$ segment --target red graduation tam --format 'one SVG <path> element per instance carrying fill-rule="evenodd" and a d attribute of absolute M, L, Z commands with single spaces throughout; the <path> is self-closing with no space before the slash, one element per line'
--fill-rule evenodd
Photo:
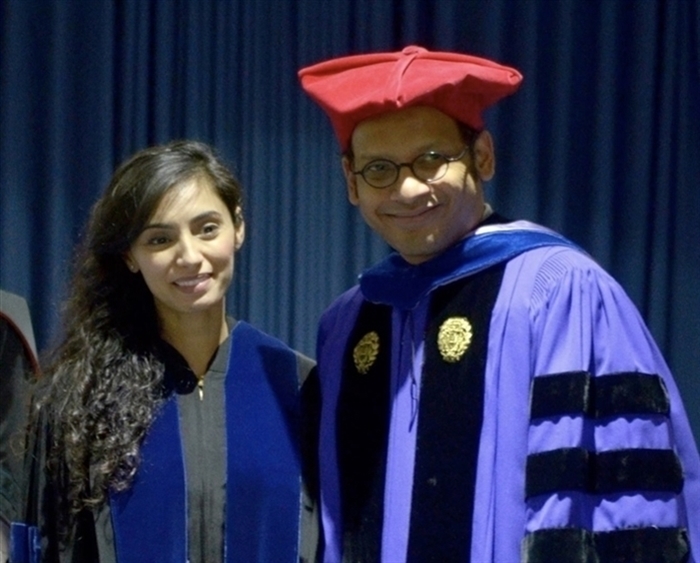
<path fill-rule="evenodd" d="M 456 120 L 479 130 L 483 128 L 482 111 L 502 98 L 516 91 L 523 76 L 516 70 L 479 57 L 449 52 L 431 52 L 419 46 L 409 46 L 399 52 L 363 54 L 333 59 L 304 68 L 298 72 L 302 87 L 327 113 L 343 151 L 349 148 L 352 132 L 361 121 L 391 111 L 411 106 L 423 105 L 435 107 Z"/>

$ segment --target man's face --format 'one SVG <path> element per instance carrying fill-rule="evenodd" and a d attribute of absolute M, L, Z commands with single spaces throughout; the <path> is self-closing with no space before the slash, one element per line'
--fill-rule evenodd
<path fill-rule="evenodd" d="M 409 167 L 401 167 L 397 181 L 385 188 L 371 187 L 361 175 L 353 174 L 375 159 L 387 159 L 397 163 L 409 163 L 422 154 L 432 151 L 451 157 L 459 155 L 466 145 L 454 119 L 432 107 L 411 107 L 363 121 L 356 127 L 352 138 L 353 160 L 343 159 L 349 201 L 359 209 L 367 223 L 374 230 L 409 263 L 418 264 L 436 256 L 461 239 L 479 223 L 482 218 L 485 206 L 481 181 L 490 179 L 494 170 L 494 156 L 490 135 L 485 131 L 475 140 L 474 163 L 468 150 L 461 159 L 450 163 L 445 175 L 438 180 L 429 183 L 415 177 Z"/>

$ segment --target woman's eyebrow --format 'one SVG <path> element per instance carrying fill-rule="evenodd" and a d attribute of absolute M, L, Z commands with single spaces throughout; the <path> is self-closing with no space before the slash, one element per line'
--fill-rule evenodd
<path fill-rule="evenodd" d="M 188 222 L 199 222 L 207 219 L 214 218 L 219 218 L 222 216 L 221 213 L 215 210 L 205 211 L 190 219 Z M 157 222 L 155 223 L 150 223 L 145 226 L 144 227 L 141 232 L 151 229 L 176 229 L 176 223 L 163 223 Z"/>

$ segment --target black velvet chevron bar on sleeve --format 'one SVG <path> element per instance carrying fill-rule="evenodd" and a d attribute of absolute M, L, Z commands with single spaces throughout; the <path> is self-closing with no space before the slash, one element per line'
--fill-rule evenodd
<path fill-rule="evenodd" d="M 531 404 L 531 420 L 568 415 L 581 415 L 591 418 L 600 418 L 625 415 L 665 415 L 669 414 L 670 404 L 668 394 L 662 379 L 658 375 L 634 372 L 618 373 L 592 377 L 590 373 L 582 371 L 537 376 L 532 383 Z"/>
<path fill-rule="evenodd" d="M 683 489 L 683 474 L 680 462 L 673 450 L 653 449 L 629 449 L 594 453 L 581 448 L 562 448 L 529 455 L 526 468 L 526 498 L 564 491 L 579 491 L 594 494 L 613 494 L 634 491 L 652 491 L 677 494 Z"/>
<path fill-rule="evenodd" d="M 594 487 L 594 477 L 591 468 L 590 458 L 591 454 L 583 448 L 563 448 L 555 450 L 528 455 L 526 467 L 526 498 L 531 498 L 539 495 L 554 493 L 560 491 L 592 491 Z"/>
<path fill-rule="evenodd" d="M 687 530 L 680 528 L 645 527 L 607 532 L 593 532 L 579 528 L 564 528 L 539 530 L 527 535 L 522 542 L 523 563 L 684 563 L 688 561 L 690 551 Z"/>

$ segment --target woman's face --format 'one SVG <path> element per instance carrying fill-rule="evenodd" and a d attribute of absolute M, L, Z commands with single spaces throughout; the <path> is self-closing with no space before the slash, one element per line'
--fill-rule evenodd
<path fill-rule="evenodd" d="M 230 212 L 207 178 L 196 177 L 173 187 L 163 198 L 125 257 L 127 265 L 132 272 L 140 272 L 154 298 L 156 309 L 161 320 L 181 320 L 183 316 L 224 311 L 225 295 L 233 276 L 235 251 L 239 249 L 244 239 L 244 223 L 235 226 Z"/>

